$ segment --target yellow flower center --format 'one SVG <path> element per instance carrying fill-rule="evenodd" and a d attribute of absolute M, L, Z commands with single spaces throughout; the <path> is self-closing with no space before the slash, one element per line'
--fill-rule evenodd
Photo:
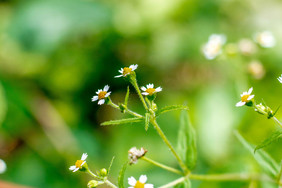
<path fill-rule="evenodd" d="M 132 69 L 127 67 L 124 67 L 123 70 L 123 76 L 124 76 L 131 73 Z"/>
<path fill-rule="evenodd" d="M 134 187 L 135 188 L 144 188 L 145 186 L 145 184 L 140 182 L 141 181 L 137 181 Z"/>
<path fill-rule="evenodd" d="M 82 160 L 77 160 L 75 164 L 76 168 L 82 168 L 82 166 L 81 166 L 84 161 Z"/>
<path fill-rule="evenodd" d="M 150 94 L 148 95 L 151 95 L 155 93 L 155 89 L 153 88 L 149 88 L 145 90 L 147 91 L 146 92 Z"/>
<path fill-rule="evenodd" d="M 250 95 L 248 93 L 247 95 L 243 95 L 241 98 L 242 103 L 243 102 L 247 102 Z"/>
<path fill-rule="evenodd" d="M 99 100 L 105 98 L 105 95 L 108 93 L 105 91 L 101 91 L 100 93 L 99 91 L 98 98 Z"/>

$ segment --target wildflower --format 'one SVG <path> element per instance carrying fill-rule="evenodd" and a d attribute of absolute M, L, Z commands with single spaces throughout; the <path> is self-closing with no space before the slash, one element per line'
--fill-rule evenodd
<path fill-rule="evenodd" d="M 139 151 L 136 147 L 132 147 L 128 152 L 129 153 L 128 156 L 130 160 L 130 164 L 136 164 L 138 159 L 144 156 L 147 152 L 147 150 L 142 147 L 141 148 Z"/>
<path fill-rule="evenodd" d="M 250 102 L 252 98 L 253 100 L 254 96 L 255 95 L 251 95 L 253 88 L 251 88 L 247 91 L 249 92 L 243 92 L 243 94 L 241 94 L 241 101 L 236 104 L 236 107 L 242 106 Z"/>
<path fill-rule="evenodd" d="M 243 55 L 250 55 L 255 53 L 257 49 L 255 44 L 253 43 L 254 42 L 248 39 L 241 39 L 239 42 L 238 47 L 240 51 Z"/>
<path fill-rule="evenodd" d="M 145 184 L 147 180 L 147 176 L 145 175 L 141 175 L 139 179 L 140 180 L 135 181 L 137 180 L 133 177 L 128 178 L 128 184 L 132 186 L 127 188 L 152 188 L 154 187 L 153 184 Z"/>
<path fill-rule="evenodd" d="M 277 78 L 280 83 L 282 83 L 282 73 L 281 76 Z"/>
<path fill-rule="evenodd" d="M 263 78 L 265 74 L 265 70 L 261 62 L 255 60 L 255 61 L 250 62 L 250 64 L 248 66 L 248 71 L 255 79 L 259 79 Z"/>
<path fill-rule="evenodd" d="M 0 160 L 0 174 L 2 174 L 6 171 L 7 167 L 5 161 L 1 159 Z"/>
<path fill-rule="evenodd" d="M 131 65 L 128 67 L 120 68 L 122 69 L 118 71 L 122 74 L 120 75 L 115 76 L 115 78 L 121 77 L 125 77 L 130 74 L 135 70 L 136 70 L 138 66 L 136 63 L 135 65 Z"/>
<path fill-rule="evenodd" d="M 105 99 L 110 96 L 111 92 L 108 92 L 109 88 L 109 86 L 107 85 L 102 89 L 104 90 L 100 89 L 96 92 L 97 95 L 92 97 L 92 102 L 95 101 L 99 100 L 98 103 L 98 105 L 101 105 L 105 103 Z"/>
<path fill-rule="evenodd" d="M 261 46 L 265 48 L 270 48 L 274 46 L 275 46 L 276 41 L 275 40 L 274 36 L 273 35 L 270 31 L 265 31 L 258 33 L 254 35 L 254 40 Z"/>
<path fill-rule="evenodd" d="M 143 86 L 142 85 L 141 90 L 145 92 L 142 92 L 143 95 L 149 95 L 150 96 L 156 93 L 157 92 L 163 91 L 162 90 L 162 88 L 161 87 L 157 87 L 155 90 L 154 85 L 155 84 L 149 84 L 145 87 Z"/>
<path fill-rule="evenodd" d="M 225 35 L 219 34 L 212 34 L 209 38 L 208 42 L 205 44 L 202 50 L 204 54 L 205 57 L 209 60 L 211 60 L 215 58 L 220 54 L 222 53 L 222 47 L 225 43 L 226 42 L 226 38 Z"/>
<path fill-rule="evenodd" d="M 78 171 L 76 170 L 81 170 L 86 166 L 82 166 L 86 163 L 86 158 L 88 157 L 87 153 L 83 153 L 82 157 L 81 158 L 81 159 L 76 161 L 75 165 L 72 166 L 68 169 L 71 170 L 74 172 Z"/>

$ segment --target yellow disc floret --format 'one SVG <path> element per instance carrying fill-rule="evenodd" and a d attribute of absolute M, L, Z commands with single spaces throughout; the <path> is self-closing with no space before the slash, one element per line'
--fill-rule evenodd
<path fill-rule="evenodd" d="M 141 183 L 140 181 L 137 181 L 134 187 L 135 188 L 144 188 L 145 187 L 145 183 Z"/>
<path fill-rule="evenodd" d="M 99 91 L 98 98 L 99 100 L 105 98 L 105 95 L 108 93 L 105 91 L 101 91 L 100 93 Z"/>
<path fill-rule="evenodd" d="M 132 69 L 133 68 L 124 67 L 123 70 L 123 74 L 122 72 L 123 76 L 124 76 L 131 73 Z"/>
<path fill-rule="evenodd" d="M 75 164 L 76 168 L 82 168 L 82 163 L 85 161 L 81 160 L 77 160 Z"/>
<path fill-rule="evenodd" d="M 247 102 L 249 97 L 251 96 L 249 94 L 245 94 L 247 95 L 243 95 L 241 98 L 242 103 L 243 102 Z"/>
<path fill-rule="evenodd" d="M 150 94 L 148 95 L 151 95 L 155 93 L 155 89 L 153 88 L 149 88 L 145 90 L 147 91 L 146 92 Z"/>

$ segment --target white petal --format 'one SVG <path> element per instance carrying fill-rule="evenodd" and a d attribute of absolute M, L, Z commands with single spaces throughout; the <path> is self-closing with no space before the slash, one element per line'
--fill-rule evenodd
<path fill-rule="evenodd" d="M 252 87 L 248 90 L 248 94 L 251 94 L 253 90 L 253 87 Z"/>
<path fill-rule="evenodd" d="M 121 72 L 119 73 L 123 74 L 123 68 L 122 68 L 117 72 Z"/>
<path fill-rule="evenodd" d="M 135 186 L 137 181 L 136 180 L 135 178 L 131 176 L 132 177 L 128 178 L 128 184 L 132 186 Z"/>
<path fill-rule="evenodd" d="M 0 159 L 0 174 L 2 174 L 6 171 L 7 167 L 7 166 L 4 160 Z"/>
<path fill-rule="evenodd" d="M 106 97 L 110 96 L 111 92 L 109 92 L 104 96 Z"/>
<path fill-rule="evenodd" d="M 154 90 L 157 92 L 159 92 L 163 90 L 161 89 L 163 88 L 159 87 Z"/>
<path fill-rule="evenodd" d="M 147 176 L 145 175 L 141 175 L 139 179 L 139 182 L 144 183 L 146 183 L 147 179 Z"/>
<path fill-rule="evenodd" d="M 132 71 L 133 71 L 137 69 L 138 65 L 136 63 L 135 65 L 131 65 L 128 67 L 132 69 Z"/>
<path fill-rule="evenodd" d="M 103 90 L 104 91 L 108 92 L 107 91 L 109 90 L 109 86 L 107 85 L 106 85 Z"/>
<path fill-rule="evenodd" d="M 124 76 L 122 75 L 118 75 L 116 76 L 114 77 L 116 78 Z"/>
<path fill-rule="evenodd" d="M 141 88 L 142 91 L 146 91 L 146 89 L 143 85 Z"/>
<path fill-rule="evenodd" d="M 82 167 L 86 162 L 87 161 L 83 161 L 81 164 Z"/>
<path fill-rule="evenodd" d="M 71 166 L 70 166 L 69 170 L 73 170 L 77 168 L 76 167 L 75 165 Z"/>
<path fill-rule="evenodd" d="M 79 168 L 77 168 L 72 171 L 75 172 L 79 170 Z"/>
<path fill-rule="evenodd" d="M 153 188 L 155 186 L 152 184 L 145 184 L 144 188 Z"/>
<path fill-rule="evenodd" d="M 81 156 L 81 160 L 86 160 L 87 156 L 88 157 L 87 153 L 83 153 L 82 158 Z"/>
<path fill-rule="evenodd" d="M 149 84 L 148 83 L 147 88 L 154 88 L 154 84 Z"/>
<path fill-rule="evenodd" d="M 246 104 L 246 102 L 243 102 L 241 101 L 237 103 L 236 106 L 237 107 L 238 107 L 242 106 Z"/>
<path fill-rule="evenodd" d="M 103 90 L 101 89 L 97 89 L 99 90 L 95 93 L 98 94 Z"/>
<path fill-rule="evenodd" d="M 93 96 L 92 99 L 92 101 L 97 101 L 98 100 L 98 96 Z"/>
<path fill-rule="evenodd" d="M 127 187 L 130 188 L 135 188 L 133 187 L 129 186 L 131 187 Z"/>
<path fill-rule="evenodd" d="M 250 99 L 254 98 L 255 95 L 250 95 L 247 100 L 252 100 Z"/>
<path fill-rule="evenodd" d="M 142 95 L 148 95 L 150 94 L 146 92 L 142 92 Z"/>
<path fill-rule="evenodd" d="M 100 105 L 104 104 L 105 100 L 106 99 L 102 99 L 98 101 L 98 105 Z"/>

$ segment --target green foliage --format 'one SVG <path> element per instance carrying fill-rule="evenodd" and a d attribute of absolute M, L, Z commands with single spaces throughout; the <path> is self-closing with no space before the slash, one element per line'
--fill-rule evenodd
<path fill-rule="evenodd" d="M 242 144 L 252 155 L 265 172 L 274 177 L 276 177 L 279 171 L 279 167 L 275 160 L 270 157 L 265 151 L 261 150 L 260 150 L 255 153 L 253 152 L 254 150 L 254 146 L 253 146 L 249 143 L 242 137 L 238 131 L 237 132 L 236 130 L 235 135 L 237 138 Z"/>
<path fill-rule="evenodd" d="M 124 105 L 127 107 L 129 96 L 130 92 L 129 85 L 127 88 L 127 92 L 125 98 Z"/>
<path fill-rule="evenodd" d="M 145 130 L 147 131 L 149 126 L 150 120 L 150 113 L 146 113 L 145 116 Z"/>
<path fill-rule="evenodd" d="M 143 118 L 125 118 L 127 119 L 114 120 L 106 121 L 101 124 L 101 126 L 114 125 L 127 124 L 132 123 L 139 122 L 143 121 Z"/>
<path fill-rule="evenodd" d="M 113 162 L 115 157 L 112 157 L 112 159 L 108 168 L 108 173 L 109 175 Z"/>
<path fill-rule="evenodd" d="M 260 149 L 265 147 L 276 141 L 280 138 L 282 137 L 282 130 L 277 130 L 268 137 L 261 143 L 257 146 L 256 147 L 254 151 L 255 152 Z"/>
<path fill-rule="evenodd" d="M 178 148 L 177 148 L 180 155 L 185 162 L 187 166 L 190 170 L 194 168 L 196 163 L 197 157 L 196 137 L 196 134 L 194 129 L 189 119 L 188 113 L 186 111 L 182 111 L 181 114 L 180 121 L 180 125 L 178 133 L 178 137 L 177 144 Z"/>
<path fill-rule="evenodd" d="M 192 187 L 191 182 L 189 179 L 186 179 L 185 181 L 173 187 L 176 188 L 191 188 Z"/>
<path fill-rule="evenodd" d="M 172 106 L 168 106 L 164 107 L 156 112 L 156 116 L 158 116 L 164 113 L 177 110 L 188 110 L 189 108 L 187 106 L 183 105 L 170 105 Z"/>
<path fill-rule="evenodd" d="M 122 167 L 122 168 L 119 173 L 118 180 L 118 187 L 120 188 L 124 188 L 124 175 L 128 165 L 128 162 L 126 162 Z"/>
<path fill-rule="evenodd" d="M 3 88 L 1 84 L 0 85 L 0 127 L 5 117 L 7 109 L 6 99 L 5 97 Z"/>

